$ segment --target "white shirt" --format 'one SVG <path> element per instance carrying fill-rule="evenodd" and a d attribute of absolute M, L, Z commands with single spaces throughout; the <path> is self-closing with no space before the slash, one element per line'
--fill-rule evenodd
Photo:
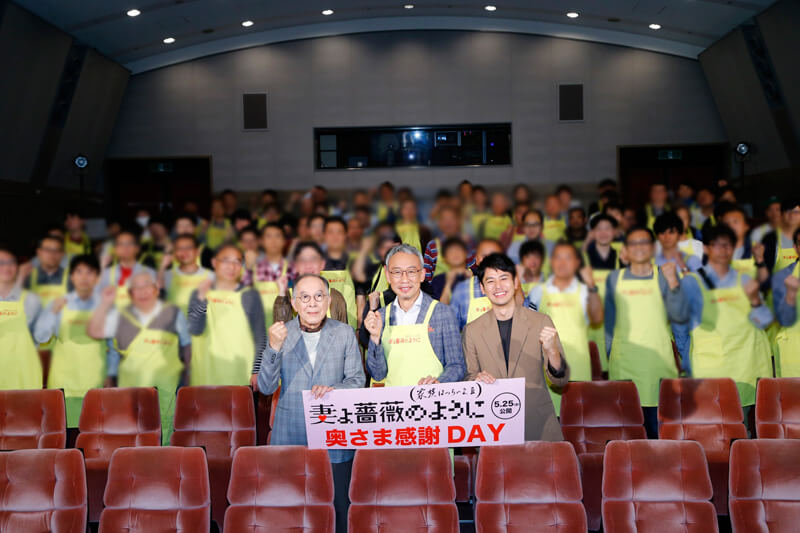
<path fill-rule="evenodd" d="M 421 307 L 422 299 L 422 292 L 421 290 L 418 296 L 408 311 L 404 311 L 399 304 L 399 297 L 396 297 L 392 304 L 393 306 L 392 313 L 394 316 L 395 325 L 412 325 L 416 324 Z"/>
<path fill-rule="evenodd" d="M 309 360 L 312 368 L 314 368 L 316 358 L 317 354 L 317 348 L 320 337 L 321 331 L 314 332 L 302 332 L 302 338 L 304 342 Z"/>

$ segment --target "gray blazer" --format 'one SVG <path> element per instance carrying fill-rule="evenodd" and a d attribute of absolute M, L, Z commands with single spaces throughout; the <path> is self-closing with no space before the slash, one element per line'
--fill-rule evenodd
<path fill-rule="evenodd" d="M 328 318 L 321 331 L 315 364 L 312 368 L 301 334 L 298 318 L 296 317 L 286 324 L 288 333 L 281 350 L 276 353 L 267 342 L 258 379 L 259 390 L 264 394 L 271 394 L 281 385 L 280 395 L 276 410 L 270 443 L 276 445 L 307 445 L 304 410 L 301 392 L 317 385 L 331 386 L 337 389 L 364 387 L 366 380 L 360 352 L 354 330 L 347 324 Z M 331 463 L 347 462 L 353 458 L 355 450 L 329 450 Z"/>

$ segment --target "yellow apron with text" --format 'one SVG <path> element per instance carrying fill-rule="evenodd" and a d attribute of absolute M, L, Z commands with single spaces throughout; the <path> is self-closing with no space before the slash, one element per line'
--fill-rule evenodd
<path fill-rule="evenodd" d="M 27 291 L 23 290 L 18 301 L 0 301 L 0 369 L 0 390 L 31 389 L 41 389 L 43 380 L 41 363 L 35 343 L 28 327 L 27 318 L 24 307 Z"/>
<path fill-rule="evenodd" d="M 346 304 L 347 318 L 347 323 L 356 330 L 357 326 L 357 311 L 355 290 L 353 281 L 348 270 L 339 270 L 335 271 L 321 271 L 320 275 L 327 279 L 331 289 L 337 289 L 343 296 Z"/>
<path fill-rule="evenodd" d="M 43 310 L 56 299 L 63 297 L 67 294 L 68 268 L 64 269 L 61 284 L 38 284 L 38 268 L 34 268 L 31 273 L 30 282 L 30 290 L 39 297 Z M 44 350 L 51 350 L 55 339 L 52 339 L 47 342 L 39 344 L 39 349 Z"/>
<path fill-rule="evenodd" d="M 254 281 L 253 286 L 255 290 L 259 293 L 264 311 L 266 329 L 269 329 L 274 322 L 274 304 L 276 299 L 279 294 L 279 287 L 277 281 Z M 288 268 L 288 262 L 284 261 L 280 276 L 286 276 Z"/>
<path fill-rule="evenodd" d="M 794 263 L 799 258 L 794 247 L 785 248 L 781 248 L 782 233 L 776 232 L 777 244 L 775 263 L 771 272 L 774 274 Z M 773 354 L 777 353 L 779 349 L 777 342 L 777 336 L 780 326 L 776 319 L 766 330 L 769 339 Z M 766 299 L 767 306 L 774 311 L 774 301 L 771 289 L 767 294 Z"/>
<path fill-rule="evenodd" d="M 92 253 L 92 249 L 91 242 L 86 233 L 82 233 L 81 242 L 75 242 L 70 239 L 68 234 L 65 236 L 64 245 L 64 251 L 66 255 L 70 257 L 72 256 Z"/>
<path fill-rule="evenodd" d="M 617 274 L 617 284 L 614 298 L 616 309 L 616 318 L 608 365 L 610 380 L 631 380 L 637 385 L 642 407 L 656 407 L 658 403 L 660 380 L 664 378 L 678 378 L 678 371 L 675 364 L 671 340 L 671 331 L 658 280 L 658 271 L 655 270 L 652 278 L 643 280 L 626 280 L 623 275 L 628 269 L 620 269 Z"/>
<path fill-rule="evenodd" d="M 443 274 L 449 272 L 450 268 L 444 260 L 441 242 L 439 238 L 435 239 L 435 244 L 437 251 L 437 257 L 436 266 L 433 275 L 434 277 L 440 274 Z"/>
<path fill-rule="evenodd" d="M 132 323 L 140 327 L 140 331 L 125 351 L 119 350 L 122 356 L 118 372 L 118 387 L 155 387 L 158 392 L 162 431 L 162 445 L 168 445 L 174 425 L 173 419 L 177 389 L 184 366 L 179 356 L 179 340 L 177 335 L 170 332 L 144 327 L 132 316 L 125 309 L 119 312 Z"/>
<path fill-rule="evenodd" d="M 422 324 L 389 326 L 392 306 L 386 306 L 385 324 L 381 339 L 388 370 L 387 375 L 384 381 L 387 387 L 417 385 L 420 379 L 430 376 L 438 378 L 445 369 L 436 355 L 430 342 L 428 328 L 433 311 L 438 302 L 432 300 Z"/>
<path fill-rule="evenodd" d="M 253 367 L 255 347 L 248 319 L 242 306 L 241 298 L 244 292 L 210 290 L 207 294 L 206 326 L 202 335 L 193 338 L 193 349 L 191 361 L 191 385 L 249 385 Z"/>
<path fill-rule="evenodd" d="M 204 281 L 209 278 L 210 273 L 207 271 L 200 275 L 187 275 L 182 273 L 179 268 L 173 267 L 170 286 L 167 292 L 166 300 L 179 308 L 185 316 L 188 316 L 188 307 L 192 292 Z"/>
<path fill-rule="evenodd" d="M 602 372 L 608 371 L 608 364 L 607 353 L 605 338 L 605 326 L 603 322 L 602 324 L 589 326 L 588 340 L 595 342 L 598 349 Z M 612 270 L 599 270 L 592 270 L 593 279 L 598 290 L 598 295 L 602 303 L 605 301 L 606 287 L 606 281 Z"/>
<path fill-rule="evenodd" d="M 592 377 L 591 368 L 591 359 L 588 344 L 588 324 L 580 297 L 580 290 L 569 293 L 549 292 L 545 286 L 542 292 L 542 296 L 538 311 L 547 315 L 551 318 L 561 340 L 570 374 L 570 381 L 591 381 Z M 551 385 L 548 389 L 555 409 L 556 415 L 560 417 L 561 396 L 564 390 L 556 388 Z"/>
<path fill-rule="evenodd" d="M 512 219 L 507 215 L 488 215 L 483 222 L 483 232 L 482 239 L 490 239 L 499 240 L 502 235 L 513 225 Z"/>
<path fill-rule="evenodd" d="M 97 340 L 90 337 L 87 332 L 87 327 L 92 311 L 69 310 L 66 306 L 62 309 L 58 336 L 54 344 L 47 384 L 48 389 L 63 389 L 65 398 L 67 427 L 73 428 L 78 426 L 83 399 L 87 391 L 93 388 L 102 388 L 106 375 L 107 344 L 105 340 Z"/>
<path fill-rule="evenodd" d="M 423 252 L 425 250 L 421 250 L 421 245 L 419 231 L 419 225 L 415 223 L 397 223 L 395 227 L 396 232 L 401 239 L 402 243 L 410 245 Z"/>
<path fill-rule="evenodd" d="M 566 223 L 562 218 L 552 219 L 545 217 L 543 224 L 542 236 L 545 241 L 556 242 L 564 238 L 566 229 Z"/>
<path fill-rule="evenodd" d="M 232 233 L 232 228 L 230 222 L 226 219 L 224 222 L 222 228 L 210 221 L 206 230 L 205 238 L 206 244 L 211 250 L 216 250 L 225 243 Z"/>
<path fill-rule="evenodd" d="M 476 290 L 480 290 L 478 286 L 478 277 L 474 277 L 469 280 L 469 295 L 468 306 L 467 323 L 470 323 L 492 309 L 492 304 L 488 297 L 484 296 L 479 297 L 475 297 L 474 294 Z"/>
<path fill-rule="evenodd" d="M 800 320 L 796 319 L 793 325 L 786 327 L 780 327 L 777 332 L 775 341 L 776 349 L 775 355 L 776 373 L 776 377 L 800 377 Z M 800 263 L 796 263 L 792 275 L 796 277 L 800 276 Z M 796 304 L 796 309 L 800 309 L 800 292 L 798 292 Z"/>
<path fill-rule="evenodd" d="M 740 273 L 735 287 L 708 289 L 699 275 L 691 274 L 695 277 L 703 297 L 703 310 L 701 323 L 691 331 L 691 342 L 690 357 L 693 378 L 715 378 L 726 377 L 731 378 L 736 382 L 742 406 L 755 405 L 756 381 L 762 377 L 771 377 L 772 373 L 769 342 L 765 333 L 750 322 L 749 317 L 751 306 L 742 286 Z"/>

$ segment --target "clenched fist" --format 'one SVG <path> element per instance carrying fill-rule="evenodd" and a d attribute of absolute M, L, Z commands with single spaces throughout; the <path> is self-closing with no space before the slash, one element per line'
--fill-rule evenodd
<path fill-rule="evenodd" d="M 370 335 L 370 340 L 376 345 L 380 343 L 380 338 L 382 331 L 383 320 L 378 311 L 370 311 L 367 315 L 364 321 L 364 325 Z"/>
<path fill-rule="evenodd" d="M 581 279 L 586 286 L 591 290 L 595 285 L 595 281 L 594 281 L 592 268 L 589 266 L 584 266 L 579 270 L 579 274 Z"/>
<path fill-rule="evenodd" d="M 270 347 L 275 351 L 280 351 L 288 334 L 288 330 L 283 321 L 277 321 L 268 329 L 268 338 Z"/>
<path fill-rule="evenodd" d="M 553 327 L 544 327 L 541 332 L 539 337 L 539 341 L 543 348 L 543 349 L 548 356 L 553 353 L 558 352 L 558 335 L 557 330 Z"/>
<path fill-rule="evenodd" d="M 173 256 L 169 253 L 165 253 L 162 258 L 161 265 L 160 263 L 159 269 L 162 271 L 166 271 L 172 264 L 173 260 Z"/>
<path fill-rule="evenodd" d="M 101 292 L 101 303 L 107 307 L 113 305 L 116 297 L 117 289 L 115 286 L 106 286 Z"/>
<path fill-rule="evenodd" d="M 52 306 L 52 313 L 54 314 L 58 314 L 63 308 L 66 303 L 66 297 L 60 297 L 53 301 Z"/>
<path fill-rule="evenodd" d="M 760 264 L 764 262 L 764 255 L 765 249 L 764 245 L 760 243 L 752 244 L 752 254 L 753 258 L 756 263 Z"/>
<path fill-rule="evenodd" d="M 200 283 L 197 288 L 197 296 L 200 301 L 205 301 L 207 296 L 208 291 L 211 289 L 213 282 L 211 279 L 206 279 Z"/>
<path fill-rule="evenodd" d="M 661 270 L 670 288 L 671 289 L 675 289 L 679 284 L 677 273 L 677 264 L 672 262 L 667 262 L 661 266 Z"/>
<path fill-rule="evenodd" d="M 761 301 L 759 291 L 759 284 L 755 279 L 750 279 L 743 287 L 744 291 L 748 298 L 752 306 L 757 306 L 761 304 Z"/>

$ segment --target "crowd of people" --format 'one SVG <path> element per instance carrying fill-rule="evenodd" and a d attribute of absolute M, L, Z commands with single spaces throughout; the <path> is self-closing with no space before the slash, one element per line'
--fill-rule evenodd
<path fill-rule="evenodd" d="M 756 379 L 766 376 L 800 376 L 800 324 L 797 317 L 800 239 L 800 199 L 772 197 L 755 217 L 737 203 L 736 191 L 728 186 L 697 187 L 685 182 L 672 192 L 664 182 L 650 185 L 649 201 L 639 209 L 622 203 L 614 180 L 602 180 L 593 203 L 581 206 L 568 186 L 560 186 L 537 203 L 527 185 L 517 185 L 510 196 L 463 181 L 455 191 L 442 190 L 427 205 L 387 181 L 374 191 L 354 191 L 347 202 L 331 202 L 324 187 L 285 196 L 266 189 L 253 210 L 244 210 L 236 193 L 228 190 L 212 200 L 207 220 L 192 201 L 173 213 L 138 212 L 134 223 L 109 220 L 107 241 L 89 240 L 80 213 L 71 212 L 39 238 L 33 259 L 20 264 L 12 250 L 0 246 L 0 389 L 64 388 L 69 427 L 77 426 L 82 399 L 88 388 L 115 386 L 156 386 L 159 392 L 164 442 L 168 442 L 176 389 L 182 385 L 247 385 L 267 396 L 281 389 L 271 443 L 306 444 L 301 391 L 321 397 L 333 389 L 522 377 L 526 378 L 526 440 L 560 440 L 559 399 L 569 381 L 592 380 L 592 346 L 596 346 L 600 366 L 611 380 L 631 380 L 637 385 L 649 436 L 656 436 L 659 380 L 679 376 L 734 378 L 747 417 L 755 401 Z M 345 510 L 352 450 L 332 451 L 337 511 Z"/>

